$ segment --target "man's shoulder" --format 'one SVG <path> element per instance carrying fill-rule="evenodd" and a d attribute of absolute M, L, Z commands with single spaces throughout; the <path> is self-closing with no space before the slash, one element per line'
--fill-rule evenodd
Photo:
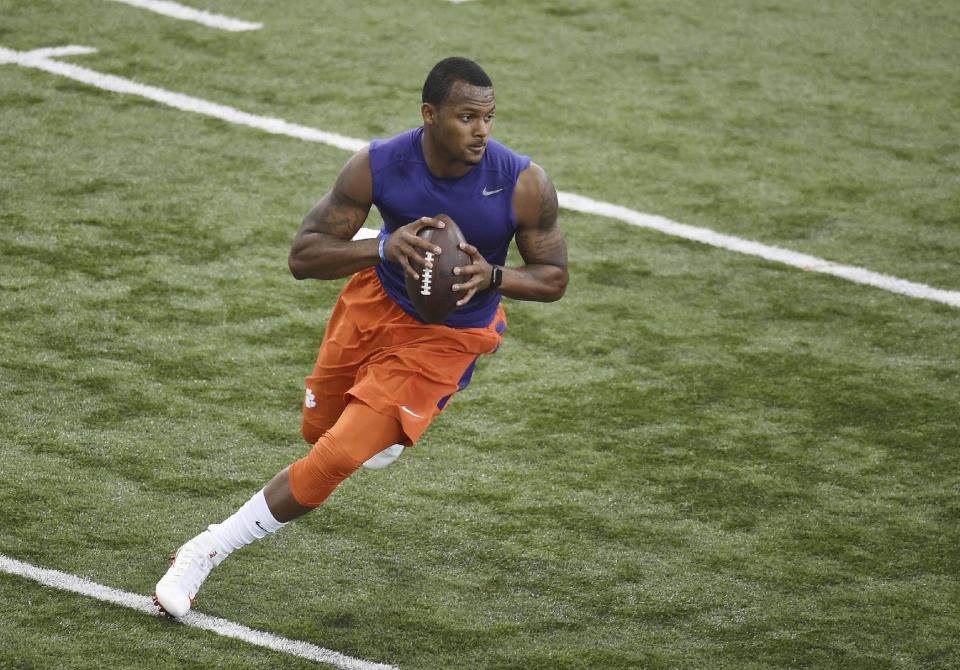
<path fill-rule="evenodd" d="M 414 145 L 414 141 L 423 128 L 412 128 L 388 138 L 382 139 L 375 139 L 369 144 L 371 151 L 411 151 Z"/>
<path fill-rule="evenodd" d="M 509 146 L 491 137 L 487 143 L 487 149 L 494 158 L 502 159 L 507 158 L 518 159 L 522 161 L 530 161 L 529 157 L 521 154 L 513 149 Z"/>
<path fill-rule="evenodd" d="M 421 128 L 414 128 L 398 134 L 390 138 L 373 140 L 369 146 L 371 169 L 375 172 L 391 164 L 401 161 L 417 160 L 416 144 Z"/>
<path fill-rule="evenodd" d="M 524 225 L 528 223 L 539 223 L 544 215 L 548 214 L 548 210 L 556 211 L 557 203 L 557 194 L 554 184 L 544 169 L 539 165 L 531 161 L 528 166 L 518 178 L 513 200 L 513 204 L 517 215 L 518 225 Z"/>
<path fill-rule="evenodd" d="M 515 151 L 506 145 L 490 137 L 487 144 L 486 160 L 487 168 L 496 170 L 510 175 L 515 179 L 532 163 L 530 158 Z"/>

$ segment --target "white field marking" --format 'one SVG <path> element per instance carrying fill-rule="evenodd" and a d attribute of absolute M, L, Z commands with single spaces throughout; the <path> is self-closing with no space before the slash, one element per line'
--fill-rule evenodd
<path fill-rule="evenodd" d="M 97 49 L 91 47 L 79 46 L 63 46 L 65 47 L 44 48 L 33 50 L 27 53 L 28 55 L 43 58 L 50 58 L 83 55 L 97 53 Z"/>
<path fill-rule="evenodd" d="M 12 63 L 62 76 L 106 90 L 118 93 L 139 96 L 171 107 L 220 119 L 234 124 L 243 125 L 271 133 L 324 144 L 349 151 L 356 151 L 367 145 L 364 141 L 287 122 L 280 119 L 249 114 L 228 106 L 142 84 L 116 76 L 102 73 L 79 66 L 50 59 L 34 52 L 18 52 L 0 47 L 0 63 Z M 85 47 L 64 47 L 74 49 Z"/>
<path fill-rule="evenodd" d="M 879 273 L 855 266 L 844 265 L 805 254 L 716 232 L 709 229 L 676 222 L 657 215 L 647 214 L 609 203 L 598 201 L 572 193 L 558 192 L 559 205 L 566 209 L 620 220 L 635 226 L 654 230 L 670 235 L 796 267 L 808 271 L 831 275 L 857 283 L 872 286 L 895 293 L 933 301 L 960 308 L 960 291 L 945 290 Z"/>
<path fill-rule="evenodd" d="M 188 7 L 168 0 L 113 0 L 131 6 L 148 10 L 177 19 L 191 21 L 210 27 L 232 32 L 237 32 L 257 30 L 263 27 L 263 24 L 244 21 L 213 13 Z"/>
<path fill-rule="evenodd" d="M 379 231 L 374 229 L 368 228 L 360 228 L 357 232 L 353 237 L 354 240 L 370 239 L 379 237 Z"/>
<path fill-rule="evenodd" d="M 844 265 L 816 257 L 716 232 L 712 230 L 680 223 L 656 215 L 646 214 L 621 206 L 566 192 L 558 192 L 559 202 L 564 209 L 610 218 L 678 237 L 811 271 L 829 275 L 899 294 L 960 307 L 960 291 L 940 289 L 854 266 Z M 307 141 L 321 143 L 348 151 L 355 152 L 367 145 L 366 141 L 291 123 L 276 118 L 253 115 L 236 109 L 66 63 L 53 60 L 43 55 L 45 51 L 19 52 L 0 47 L 0 63 L 12 63 L 66 77 L 109 91 L 139 96 L 179 109 L 217 118 L 225 121 Z M 83 47 L 64 47 L 69 50 Z"/>
<path fill-rule="evenodd" d="M 224 619 L 191 612 L 176 621 L 185 625 L 205 630 L 289 655 L 335 666 L 344 670 L 399 670 L 394 666 L 371 662 L 355 658 L 302 641 L 288 639 L 253 629 Z M 153 616 L 160 616 L 150 597 L 114 589 L 68 573 L 37 567 L 0 554 L 0 571 L 34 581 L 45 586 L 94 598 L 101 601 L 125 607 Z"/>

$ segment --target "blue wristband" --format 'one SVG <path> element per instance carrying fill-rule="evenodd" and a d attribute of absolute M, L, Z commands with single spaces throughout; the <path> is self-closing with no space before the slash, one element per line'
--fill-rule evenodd
<path fill-rule="evenodd" d="M 386 241 L 386 237 L 381 237 L 379 241 L 378 250 L 378 254 L 381 262 L 387 261 L 384 254 L 384 246 Z"/>

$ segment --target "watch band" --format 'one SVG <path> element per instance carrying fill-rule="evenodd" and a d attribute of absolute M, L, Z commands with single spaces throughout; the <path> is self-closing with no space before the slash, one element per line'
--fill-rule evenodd
<path fill-rule="evenodd" d="M 500 286 L 502 282 L 502 267 L 497 265 L 493 265 L 491 273 L 491 280 L 490 285 L 488 289 L 490 291 L 496 291 Z"/>

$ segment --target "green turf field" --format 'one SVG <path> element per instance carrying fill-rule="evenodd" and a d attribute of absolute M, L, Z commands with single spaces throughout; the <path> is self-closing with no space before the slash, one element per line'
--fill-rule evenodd
<path fill-rule="evenodd" d="M 508 339 L 414 450 L 384 472 L 358 472 L 320 510 L 224 562 L 202 589 L 197 611 L 404 670 L 630 668 L 960 668 L 960 309 L 808 272 L 583 214 L 561 212 L 570 250 L 571 285 L 562 302 L 546 305 L 508 301 Z M 943 289 L 960 291 L 960 23 L 954 2 L 722 0 L 718 2 L 597 0 L 343 1 L 188 0 L 193 6 L 264 24 L 257 32 L 229 33 L 104 0 L 0 0 L 0 47 L 20 51 L 81 44 L 99 52 L 59 60 L 266 116 L 363 139 L 388 136 L 418 124 L 421 81 L 434 62 L 452 53 L 473 57 L 491 73 L 499 97 L 495 136 L 544 166 L 561 190 Z M 8 63 L 0 73 L 0 555 L 148 595 L 177 544 L 236 509 L 273 474 L 308 449 L 298 436 L 302 386 L 341 282 L 295 282 L 285 266 L 289 244 L 303 214 L 325 191 L 348 155 L 343 150 L 244 128 Z M 0 668 L 323 667 L 309 662 L 0 573 Z"/>

